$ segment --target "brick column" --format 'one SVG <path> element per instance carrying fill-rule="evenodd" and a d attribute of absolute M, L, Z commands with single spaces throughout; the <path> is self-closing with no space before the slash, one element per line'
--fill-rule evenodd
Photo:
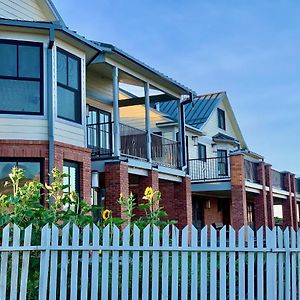
<path fill-rule="evenodd" d="M 106 190 L 105 199 L 105 208 L 112 210 L 113 217 L 123 217 L 121 206 L 116 202 L 119 198 L 121 193 L 122 193 L 124 197 L 128 197 L 129 191 L 128 164 L 123 162 L 118 161 L 116 162 L 110 162 L 105 164 L 105 186 Z"/>
<path fill-rule="evenodd" d="M 256 230 L 260 228 L 262 226 L 268 226 L 267 205 L 266 184 L 265 171 L 265 167 L 263 162 L 260 162 L 257 167 L 257 173 L 259 182 L 262 186 L 262 189 L 259 194 L 255 195 L 254 210 L 254 214 L 255 228 Z"/>
<path fill-rule="evenodd" d="M 231 185 L 231 210 L 230 214 L 231 220 L 231 224 L 234 229 L 238 229 L 245 225 L 248 225 L 247 218 L 247 206 L 245 185 L 244 164 L 244 158 L 242 154 L 232 154 L 230 157 L 230 163 Z"/>
<path fill-rule="evenodd" d="M 148 176 L 140 176 L 139 183 L 139 197 L 143 197 L 145 189 L 148 187 L 152 187 L 154 191 L 160 190 L 159 189 L 159 184 L 158 173 L 157 171 L 153 169 L 148 171 Z"/>
<path fill-rule="evenodd" d="M 174 182 L 163 180 L 159 180 L 159 187 L 162 194 L 162 199 L 161 204 L 164 208 L 164 209 L 168 214 L 168 219 L 177 221 L 176 227 L 182 228 L 186 226 L 192 224 L 192 206 L 191 185 L 191 181 L 189 177 L 183 177 L 181 183 Z"/>
<path fill-rule="evenodd" d="M 275 224 L 274 215 L 274 202 L 273 198 L 272 181 L 272 166 L 269 164 L 265 164 L 265 174 L 266 186 L 270 187 L 269 188 L 269 190 L 266 195 L 267 207 L 268 225 L 268 226 L 270 229 L 274 228 Z"/>
<path fill-rule="evenodd" d="M 290 174 L 291 186 L 292 199 L 292 203 L 293 221 L 294 221 L 293 226 L 296 231 L 298 228 L 298 209 L 296 197 L 296 187 L 295 176 L 294 174 Z"/>
<path fill-rule="evenodd" d="M 286 191 L 288 191 L 289 195 L 288 194 L 287 199 L 284 200 L 282 205 L 283 219 L 283 228 L 290 226 L 293 226 L 294 224 L 292 197 L 291 179 L 291 175 L 289 172 L 285 172 L 287 173 L 284 173 L 284 186 Z"/>

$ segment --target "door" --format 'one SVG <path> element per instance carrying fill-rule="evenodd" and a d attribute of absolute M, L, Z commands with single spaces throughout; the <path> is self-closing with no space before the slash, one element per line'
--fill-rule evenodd
<path fill-rule="evenodd" d="M 227 151 L 225 150 L 217 150 L 218 162 L 218 176 L 222 177 L 223 176 L 228 176 L 228 166 Z"/>

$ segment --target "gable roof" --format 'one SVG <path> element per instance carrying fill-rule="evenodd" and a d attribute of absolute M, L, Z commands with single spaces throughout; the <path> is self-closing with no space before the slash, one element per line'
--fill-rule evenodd
<path fill-rule="evenodd" d="M 218 105 L 227 94 L 224 92 L 217 92 L 219 93 L 208 94 L 195 97 L 192 102 L 185 105 L 185 115 L 186 123 L 191 126 L 196 127 L 194 128 L 200 129 L 205 122 L 207 121 L 211 114 Z M 173 119 L 177 119 L 177 101 L 169 101 L 165 102 L 159 102 L 159 111 L 167 114 Z"/>
<path fill-rule="evenodd" d="M 62 24 L 60 25 L 65 25 L 63 20 L 51 0 L 20 0 L 16 1 L 10 0 L 0 0 L 0 18 L 15 20 L 42 22 L 54 22 Z"/>
<path fill-rule="evenodd" d="M 230 136 L 219 132 L 220 133 L 218 133 L 212 137 L 213 139 L 213 141 L 218 142 L 218 141 L 230 143 L 235 144 L 239 144 L 239 141 L 236 139 Z"/>

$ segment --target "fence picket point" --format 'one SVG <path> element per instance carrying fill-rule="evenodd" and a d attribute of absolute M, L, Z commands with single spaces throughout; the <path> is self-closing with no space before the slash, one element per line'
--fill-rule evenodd
<path fill-rule="evenodd" d="M 248 300 L 254 300 L 255 283 L 254 270 L 254 253 L 250 251 L 254 249 L 254 232 L 252 228 L 248 226 L 247 231 L 248 243 L 248 247 L 247 247 L 249 251 L 248 252 L 248 285 L 247 290 Z"/>
<path fill-rule="evenodd" d="M 89 279 L 88 281 L 89 265 L 89 253 L 88 251 L 84 251 L 82 252 L 81 269 L 81 300 L 87 300 L 88 296 L 88 285 Z M 89 245 L 89 239 L 90 229 L 89 225 L 86 225 L 83 229 L 83 245 Z"/>
<path fill-rule="evenodd" d="M 173 251 L 172 254 L 172 276 L 171 295 L 171 299 L 173 300 L 177 300 L 178 298 L 178 255 L 178 251 Z M 179 231 L 177 227 L 173 225 L 172 226 L 172 246 L 174 247 L 178 247 L 179 245 Z"/>
<path fill-rule="evenodd" d="M 129 251 L 123 251 L 122 254 L 122 290 L 121 294 L 122 296 L 122 300 L 128 300 L 129 282 Z M 125 229 L 123 231 L 123 240 L 122 245 L 125 246 L 129 246 L 130 244 L 130 225 L 127 225 Z"/>
<path fill-rule="evenodd" d="M 198 298 L 198 266 L 199 268 L 198 261 L 198 254 L 199 253 L 195 252 L 191 254 L 191 299 L 193 300 L 197 300 Z M 194 247 L 198 247 L 198 230 L 192 224 L 191 229 L 191 246 Z"/>
<path fill-rule="evenodd" d="M 200 257 L 201 270 L 200 271 L 201 276 L 200 287 L 201 294 L 200 295 L 201 300 L 206 300 L 207 298 L 207 252 L 201 252 Z M 205 248 L 207 247 L 208 233 L 208 228 L 206 225 L 201 231 L 201 238 L 200 242 L 201 248 Z"/>
<path fill-rule="evenodd" d="M 277 284 L 276 267 L 276 253 L 273 253 L 269 252 L 266 259 L 267 261 L 267 269 L 268 271 L 266 275 L 267 289 L 267 298 L 268 300 L 272 300 L 277 298 L 276 288 Z M 268 228 L 266 228 L 266 246 L 272 249 L 276 249 L 276 227 L 272 230 Z"/>
<path fill-rule="evenodd" d="M 188 252 L 182 252 L 181 250 L 181 299 L 183 300 L 187 300 L 188 296 Z M 182 245 L 183 247 L 187 247 L 188 246 L 189 232 L 189 227 L 187 224 L 182 231 Z"/>
<path fill-rule="evenodd" d="M 99 251 L 93 251 L 92 254 L 92 265 L 91 284 L 91 299 L 96 300 L 98 299 L 99 283 Z M 92 238 L 93 242 L 93 246 L 98 247 L 99 247 L 99 229 L 94 223 L 93 226 L 93 236 Z"/>
<path fill-rule="evenodd" d="M 211 252 L 210 255 L 210 299 L 212 300 L 216 300 L 217 298 L 217 252 Z M 212 248 L 216 248 L 217 246 L 217 233 L 216 229 L 212 226 L 210 226 L 210 245 Z"/>
<path fill-rule="evenodd" d="M 291 255 L 291 297 L 292 299 L 296 299 L 297 291 L 296 272 L 296 253 L 292 252 Z M 291 241 L 291 248 L 296 248 L 296 233 L 294 229 L 292 228 L 290 229 Z"/>
<path fill-rule="evenodd" d="M 236 253 L 232 251 L 236 249 L 236 233 L 232 226 L 229 226 L 229 246 L 230 250 L 229 255 L 229 300 L 236 300 Z"/>
<path fill-rule="evenodd" d="M 61 265 L 60 284 L 60 300 L 65 300 L 67 299 L 67 295 L 68 269 L 68 251 L 62 251 L 61 254 Z M 61 243 L 63 247 L 69 245 L 69 243 L 70 223 L 68 223 L 63 227 L 62 232 L 62 236 Z"/>
<path fill-rule="evenodd" d="M 149 251 L 143 251 L 143 260 L 142 287 L 142 300 L 148 300 L 149 296 L 149 259 L 150 255 Z M 147 225 L 143 231 L 143 246 L 144 246 L 148 247 L 150 243 L 150 225 Z"/>
<path fill-rule="evenodd" d="M 290 299 L 291 291 L 291 278 L 290 274 L 291 270 L 290 265 L 290 254 L 289 250 L 290 246 L 290 235 L 289 228 L 286 228 L 284 231 L 284 246 L 286 251 L 285 252 L 285 264 L 284 262 L 285 268 L 285 299 Z"/>
<path fill-rule="evenodd" d="M 101 285 L 101 300 L 107 300 L 108 298 L 108 292 L 109 282 L 108 278 L 109 278 L 108 274 L 110 274 L 109 261 L 109 255 L 110 257 L 109 251 L 102 251 L 102 269 L 101 274 L 102 272 Z M 105 246 L 109 246 L 110 244 L 110 229 L 111 231 L 110 225 L 108 225 L 104 228 L 103 233 L 103 240 L 102 245 Z"/>
<path fill-rule="evenodd" d="M 167 251 L 163 251 L 162 254 L 162 284 L 161 282 L 162 288 L 162 297 L 161 295 L 162 300 L 167 300 L 169 299 L 168 294 L 169 296 L 169 252 Z M 169 247 L 169 239 L 170 235 L 169 233 L 170 227 L 171 226 L 167 225 L 166 226 L 163 230 L 163 239 L 162 244 L 164 249 L 165 248 Z"/>
<path fill-rule="evenodd" d="M 2 252 L 1 255 L 0 283 L 0 300 L 6 300 L 7 280 L 8 257 L 9 253 L 7 252 Z M 2 239 L 2 246 L 4 247 L 8 247 L 9 245 L 10 227 L 9 223 L 8 225 L 6 225 L 2 231 L 3 234 Z"/>
<path fill-rule="evenodd" d="M 159 290 L 159 251 L 153 251 L 152 256 L 152 300 L 158 300 Z M 157 226 L 153 225 L 153 246 L 159 247 L 160 246 L 160 242 L 159 235 L 160 234 L 159 230 Z"/>
<path fill-rule="evenodd" d="M 56 299 L 57 289 L 57 268 L 58 256 L 58 252 L 56 251 L 51 251 L 50 256 L 50 274 L 49 293 L 49 298 L 50 300 L 54 300 Z M 57 227 L 53 224 L 52 223 L 51 238 L 51 245 L 58 246 L 59 231 Z"/>
<path fill-rule="evenodd" d="M 112 253 L 112 276 L 111 295 L 112 295 L 111 299 L 118 300 L 119 282 L 119 251 L 117 250 L 113 250 Z M 120 231 L 118 227 L 114 225 L 113 228 L 113 247 L 119 246 L 120 236 Z"/>
<path fill-rule="evenodd" d="M 39 300 L 43 300 L 47 298 L 48 279 L 49 267 L 50 252 L 49 249 L 51 236 L 51 232 L 49 226 L 49 224 L 47 224 L 42 228 L 41 235 L 41 246 L 45 246 L 45 251 L 42 251 L 40 257 L 40 266 L 39 287 Z"/>
<path fill-rule="evenodd" d="M 77 299 L 78 289 L 78 263 L 79 251 L 72 251 L 71 260 L 71 284 L 70 299 Z M 72 246 L 78 246 L 79 244 L 79 229 L 77 225 L 73 224 L 72 227 Z"/>
<path fill-rule="evenodd" d="M 220 252 L 220 272 L 219 276 L 220 280 L 219 299 L 222 300 L 226 300 L 227 296 L 226 284 L 226 263 L 227 265 L 226 258 L 226 252 L 222 252 L 221 254 Z M 224 226 L 220 231 L 220 247 L 226 248 L 226 226 Z"/>
<path fill-rule="evenodd" d="M 25 251 L 23 252 L 22 263 L 21 275 L 20 292 L 19 299 L 22 300 L 26 300 L 27 291 L 28 277 L 29 266 L 30 256 L 30 251 Z M 32 224 L 25 229 L 24 242 L 24 246 L 30 246 L 31 244 L 32 228 Z"/>

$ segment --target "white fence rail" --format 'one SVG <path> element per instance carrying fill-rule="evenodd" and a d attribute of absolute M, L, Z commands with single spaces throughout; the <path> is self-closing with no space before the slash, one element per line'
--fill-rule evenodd
<path fill-rule="evenodd" d="M 45 226 L 38 238 L 31 226 L 22 231 L 16 225 L 0 229 L 0 300 L 11 299 L 138 299 L 146 300 L 165 299 L 267 299 L 300 299 L 300 231 L 296 232 L 292 229 L 287 229 L 283 232 L 280 228 L 262 228 L 255 233 L 249 228 L 243 228 L 236 233 L 231 227 L 225 227 L 218 231 L 211 227 L 198 231 L 193 227 L 187 227 L 180 231 L 174 226 L 168 226 L 162 230 L 148 226 L 142 231 L 136 227 L 119 230 L 116 226 L 102 228 L 86 226 L 82 229 L 68 224 L 62 230 L 54 226 Z"/>

